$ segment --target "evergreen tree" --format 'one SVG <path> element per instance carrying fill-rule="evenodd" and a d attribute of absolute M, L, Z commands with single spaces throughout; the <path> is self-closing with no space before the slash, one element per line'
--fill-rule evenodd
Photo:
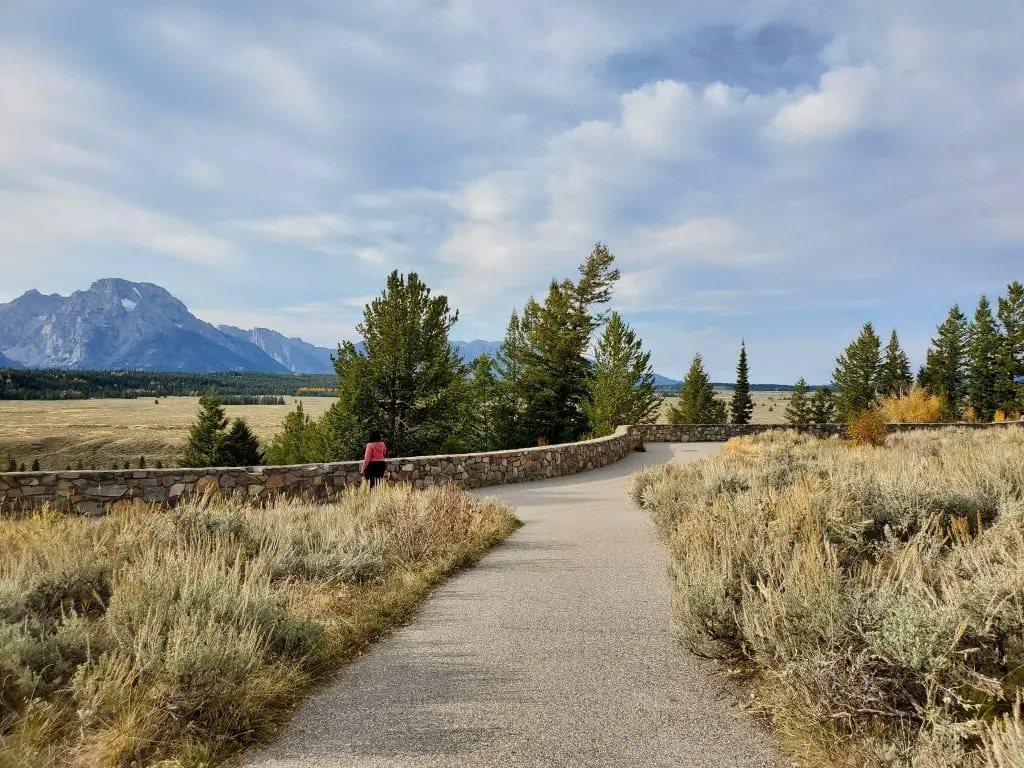
<path fill-rule="evenodd" d="M 950 310 L 945 321 L 939 326 L 937 336 L 932 342 L 932 348 L 928 353 L 924 381 L 929 392 L 943 398 L 945 410 L 944 417 L 948 420 L 954 420 L 960 417 L 967 385 L 968 331 L 968 321 L 956 304 Z"/>
<path fill-rule="evenodd" d="M 901 347 L 897 332 L 894 328 L 891 335 L 879 373 L 878 386 L 878 393 L 884 397 L 900 397 L 909 390 L 913 384 L 913 377 L 908 356 Z"/>
<path fill-rule="evenodd" d="M 18 471 L 21 472 L 25 472 L 26 470 L 26 466 L 24 462 L 22 462 L 19 467 Z"/>
<path fill-rule="evenodd" d="M 754 404 L 750 394 L 748 362 L 745 341 L 741 346 L 737 370 L 737 377 L 734 391 L 730 406 L 732 424 L 749 424 L 753 412 Z"/>
<path fill-rule="evenodd" d="M 77 471 L 83 471 L 84 467 L 83 468 L 83 463 L 80 459 L 76 464 L 75 469 Z"/>
<path fill-rule="evenodd" d="M 196 468 L 218 466 L 221 444 L 224 438 L 227 421 L 223 407 L 216 395 L 209 393 L 201 398 L 196 420 L 190 428 L 185 447 L 182 463 L 184 467 Z"/>
<path fill-rule="evenodd" d="M 221 466 L 236 467 L 258 466 L 262 464 L 264 456 L 257 438 L 252 432 L 243 418 L 235 418 L 221 445 L 219 462 Z"/>
<path fill-rule="evenodd" d="M 533 442 L 525 426 L 526 408 L 523 379 L 528 361 L 528 344 L 526 331 L 517 312 L 513 312 L 508 324 L 505 338 L 496 356 L 494 374 L 496 379 L 494 417 L 497 447 L 502 449 L 528 446 Z"/>
<path fill-rule="evenodd" d="M 726 404 L 716 398 L 709 378 L 703 366 L 702 356 L 698 353 L 695 357 L 680 389 L 679 402 L 670 408 L 668 417 L 671 424 L 720 424 L 726 422 Z"/>
<path fill-rule="evenodd" d="M 141 469 L 145 469 L 146 467 L 146 460 L 144 456 L 145 455 L 139 457 L 138 464 L 138 468 Z"/>
<path fill-rule="evenodd" d="M 499 449 L 501 442 L 496 423 L 498 381 L 495 376 L 495 359 L 486 354 L 477 357 L 471 365 L 471 377 L 464 382 L 463 406 L 461 410 L 459 423 L 444 446 L 444 453 L 462 453 L 485 452 Z"/>
<path fill-rule="evenodd" d="M 788 424 L 801 425 L 811 423 L 812 419 L 812 406 L 808 394 L 808 386 L 805 378 L 800 378 L 795 385 L 785 412 L 785 418 Z"/>
<path fill-rule="evenodd" d="M 995 319 L 992 314 L 991 307 L 986 297 L 982 295 L 970 330 L 968 348 L 969 364 L 967 393 L 967 405 L 974 410 L 976 417 L 982 421 L 992 421 L 999 404 L 997 400 L 997 386 L 999 375 L 999 357 L 1001 341 Z"/>
<path fill-rule="evenodd" d="M 827 387 L 822 386 L 815 393 L 811 400 L 811 409 L 810 413 L 812 422 L 818 424 L 824 424 L 833 423 L 835 416 L 835 400 L 832 391 Z"/>
<path fill-rule="evenodd" d="M 317 426 L 306 413 L 300 400 L 293 411 L 289 412 L 284 418 L 281 431 L 275 435 L 266 452 L 266 460 L 269 465 L 278 466 L 309 463 L 315 460 L 311 457 L 313 450 L 313 436 Z"/>
<path fill-rule="evenodd" d="M 833 387 L 837 414 L 841 420 L 848 421 L 858 414 L 873 407 L 878 393 L 878 381 L 880 366 L 880 352 L 881 342 L 870 322 L 864 325 L 858 338 L 846 348 L 845 352 L 837 360 L 837 364 L 833 377 Z"/>
<path fill-rule="evenodd" d="M 525 306 L 521 325 L 525 335 L 524 366 L 519 392 L 525 405 L 522 423 L 525 433 L 533 440 L 542 439 L 552 444 L 576 441 L 588 431 L 588 419 L 583 408 L 590 395 L 593 367 L 585 355 L 593 332 L 606 320 L 606 313 L 594 311 L 596 307 L 609 302 L 613 285 L 619 278 L 619 271 L 612 268 L 614 257 L 606 247 L 598 242 L 588 259 L 579 267 L 580 281 L 552 281 L 543 305 L 532 299 Z"/>
<path fill-rule="evenodd" d="M 654 375 L 650 363 L 651 353 L 644 351 L 642 341 L 617 312 L 612 312 L 608 320 L 595 352 L 593 392 L 584 409 L 590 424 L 590 433 L 595 437 L 611 434 L 619 425 L 646 424 L 655 421 L 659 402 L 654 386 Z"/>
<path fill-rule="evenodd" d="M 998 300 L 998 316 L 1001 335 L 998 359 L 997 400 L 998 407 L 1006 413 L 1024 411 L 1024 383 L 1015 383 L 1015 378 L 1024 377 L 1024 285 L 1015 280 L 1008 287 L 1006 297 Z"/>
<path fill-rule="evenodd" d="M 402 277 L 396 270 L 388 278 L 385 291 L 365 307 L 363 320 L 357 327 L 366 348 L 362 355 L 350 341 L 340 346 L 335 362 L 339 383 L 339 406 L 354 417 L 350 430 L 354 442 L 346 447 L 347 455 L 336 458 L 358 458 L 367 435 L 375 428 L 381 432 L 392 456 L 414 456 L 439 452 L 457 424 L 467 370 L 449 343 L 449 333 L 459 314 L 450 310 L 446 296 L 432 296 L 430 290 L 414 272 Z"/>
<path fill-rule="evenodd" d="M 13 457 L 9 457 L 7 463 L 7 472 L 15 472 L 19 469 L 16 461 Z"/>
<path fill-rule="evenodd" d="M 31 467 L 31 471 L 36 472 L 41 471 L 40 463 L 38 459 L 39 458 L 35 458 L 32 463 Z"/>

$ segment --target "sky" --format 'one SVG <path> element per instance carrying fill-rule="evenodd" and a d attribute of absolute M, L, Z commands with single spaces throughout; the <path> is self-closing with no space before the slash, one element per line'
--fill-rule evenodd
<path fill-rule="evenodd" d="M 208 322 L 269 327 L 326 346 L 354 336 L 366 300 L 379 293 L 390 270 L 415 271 L 461 313 L 454 337 L 500 340 L 510 313 L 557 278 L 570 277 L 598 240 L 609 245 L 623 274 L 613 303 L 652 349 L 656 371 L 680 379 L 697 351 L 715 380 L 731 379 L 741 338 L 747 341 L 754 382 L 828 381 L 837 354 L 869 320 L 885 335 L 897 327 L 916 365 L 953 302 L 971 314 L 981 294 L 999 295 L 1010 280 L 1024 278 L 1024 6 L 1019 0 L 631 0 L 382 0 L 348 4 L 323 0 L 222 0 L 217 3 L 104 0 L 5 0 L 0 3 L 0 302 L 32 289 L 67 294 L 105 276 L 161 284 Z"/>

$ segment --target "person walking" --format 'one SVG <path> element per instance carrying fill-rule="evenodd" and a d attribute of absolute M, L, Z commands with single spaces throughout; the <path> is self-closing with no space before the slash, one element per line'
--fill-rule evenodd
<path fill-rule="evenodd" d="M 371 433 L 369 441 L 366 446 L 360 474 L 368 481 L 370 488 L 375 487 L 385 475 L 387 469 L 385 458 L 387 447 L 381 436 L 380 432 L 375 430 Z"/>

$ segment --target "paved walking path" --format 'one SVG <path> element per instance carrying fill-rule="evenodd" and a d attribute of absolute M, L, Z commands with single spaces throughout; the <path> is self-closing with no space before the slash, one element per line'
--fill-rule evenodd
<path fill-rule="evenodd" d="M 475 567 L 437 589 L 413 624 L 401 630 L 344 670 L 338 680 L 304 705 L 279 742 L 246 762 L 251 768 L 399 767 L 643 767 L 647 766 L 757 768 L 781 766 L 767 735 L 723 693 L 711 665 L 686 654 L 670 635 L 666 555 L 644 513 L 630 506 L 624 490 L 629 474 L 647 463 L 696 459 L 718 451 L 717 444 L 656 445 L 602 470 L 554 480 L 488 490 L 512 503 L 526 525 Z"/>

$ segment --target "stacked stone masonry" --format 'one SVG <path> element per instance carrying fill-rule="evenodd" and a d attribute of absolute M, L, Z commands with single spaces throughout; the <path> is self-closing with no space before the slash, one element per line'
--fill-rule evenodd
<path fill-rule="evenodd" d="M 359 462 L 272 467 L 59 472 L 25 472 L 0 474 L 0 512 L 16 514 L 47 506 L 61 511 L 85 515 L 99 515 L 113 503 L 134 501 L 152 505 L 174 506 L 184 499 L 213 492 L 261 502 L 281 494 L 325 500 L 360 482 Z M 488 453 L 391 459 L 387 478 L 393 482 L 407 482 L 418 488 L 452 483 L 469 489 L 563 476 L 607 466 L 623 458 L 642 442 L 723 442 L 733 437 L 794 428 L 786 425 L 647 425 L 638 427 L 620 427 L 612 436 L 576 443 Z M 840 436 L 844 428 L 840 424 L 796 426 L 800 431 L 824 438 Z M 949 424 L 919 425 L 890 425 L 891 430 L 945 429 Z M 973 428 L 1003 427 L 1011 425 L 958 425 Z"/>

